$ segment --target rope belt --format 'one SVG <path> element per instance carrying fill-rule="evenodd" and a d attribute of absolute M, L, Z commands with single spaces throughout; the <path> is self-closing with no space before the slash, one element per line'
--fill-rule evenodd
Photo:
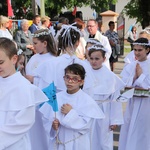
<path fill-rule="evenodd" d="M 62 145 L 64 146 L 64 150 L 65 150 L 65 145 L 71 142 L 76 140 L 77 139 L 78 139 L 82 136 L 88 133 L 88 132 L 85 133 L 80 135 L 68 141 L 64 142 L 61 141 L 57 138 L 59 137 L 56 137 L 56 141 L 55 145 L 56 145 L 55 149 L 57 149 L 57 145 L 61 144 Z M 89 132 L 90 132 L 90 131 L 89 130 Z M 57 134 L 57 136 L 58 136 L 58 135 Z"/>

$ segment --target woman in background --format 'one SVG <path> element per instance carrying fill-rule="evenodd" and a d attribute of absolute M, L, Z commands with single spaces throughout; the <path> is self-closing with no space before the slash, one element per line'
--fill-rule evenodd
<path fill-rule="evenodd" d="M 17 31 L 14 39 L 17 44 L 18 48 L 22 50 L 23 50 L 23 51 L 25 54 L 28 60 L 27 61 L 29 60 L 34 53 L 36 53 L 34 50 L 33 44 L 32 41 L 32 37 L 31 32 L 27 29 L 29 29 L 29 24 L 28 20 L 24 19 L 21 21 L 21 30 Z"/>
<path fill-rule="evenodd" d="M 134 25 L 129 33 L 128 40 L 129 43 L 130 41 L 131 49 L 132 51 L 133 49 L 133 44 L 132 44 L 136 39 L 137 41 L 138 35 L 137 29 Z"/>
<path fill-rule="evenodd" d="M 7 28 L 9 27 L 9 18 L 5 16 L 2 16 L 1 14 L 0 19 L 0 37 L 4 37 L 8 38 L 12 40 L 13 38 L 13 37 Z"/>

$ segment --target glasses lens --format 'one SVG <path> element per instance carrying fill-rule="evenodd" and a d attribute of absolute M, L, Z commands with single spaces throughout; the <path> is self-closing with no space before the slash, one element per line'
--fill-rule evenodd
<path fill-rule="evenodd" d="M 64 78 L 64 80 L 68 82 L 68 81 L 73 83 L 77 83 L 81 81 L 79 79 L 75 77 L 71 78 L 69 76 L 65 75 Z"/>

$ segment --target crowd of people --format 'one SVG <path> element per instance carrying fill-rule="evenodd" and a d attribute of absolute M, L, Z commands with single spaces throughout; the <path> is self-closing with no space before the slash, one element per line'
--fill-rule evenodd
<path fill-rule="evenodd" d="M 150 32 L 148 28 L 140 32 L 139 36 L 132 44 L 133 49 L 125 58 L 125 65 L 119 77 L 114 72 L 114 65 L 118 60 L 118 56 L 120 53 L 120 46 L 118 34 L 114 31 L 115 27 L 115 22 L 111 21 L 109 22 L 107 31 L 103 34 L 101 29 L 102 23 L 100 20 L 90 19 L 86 23 L 77 17 L 70 25 L 67 18 L 61 18 L 55 27 L 52 27 L 49 16 L 41 17 L 37 14 L 33 19 L 33 23 L 30 27 L 28 20 L 22 18 L 21 25 L 21 30 L 16 31 L 13 37 L 7 29 L 9 18 L 0 15 L 0 113 L 1 118 L 0 125 L 0 135 L 1 139 L 0 146 L 0 150 L 95 150 L 113 150 L 113 132 L 117 127 L 121 125 L 121 129 L 119 143 L 119 150 L 150 150 L 150 145 L 149 141 L 150 137 L 150 120 L 148 116 L 150 112 L 149 106 L 150 104 L 150 61 L 149 57 L 150 45 Z M 128 100 L 124 117 L 120 98 L 122 93 L 128 86 L 128 89 L 134 88 L 135 92 Z M 48 90 L 48 95 L 43 91 Z"/>

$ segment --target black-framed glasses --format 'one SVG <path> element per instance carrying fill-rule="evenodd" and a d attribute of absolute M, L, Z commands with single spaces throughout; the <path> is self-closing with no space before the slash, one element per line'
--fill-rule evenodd
<path fill-rule="evenodd" d="M 66 75 L 63 77 L 65 81 L 75 83 L 81 82 L 83 80 L 76 78 L 78 77 L 74 77 L 72 78 L 67 75 Z"/>

